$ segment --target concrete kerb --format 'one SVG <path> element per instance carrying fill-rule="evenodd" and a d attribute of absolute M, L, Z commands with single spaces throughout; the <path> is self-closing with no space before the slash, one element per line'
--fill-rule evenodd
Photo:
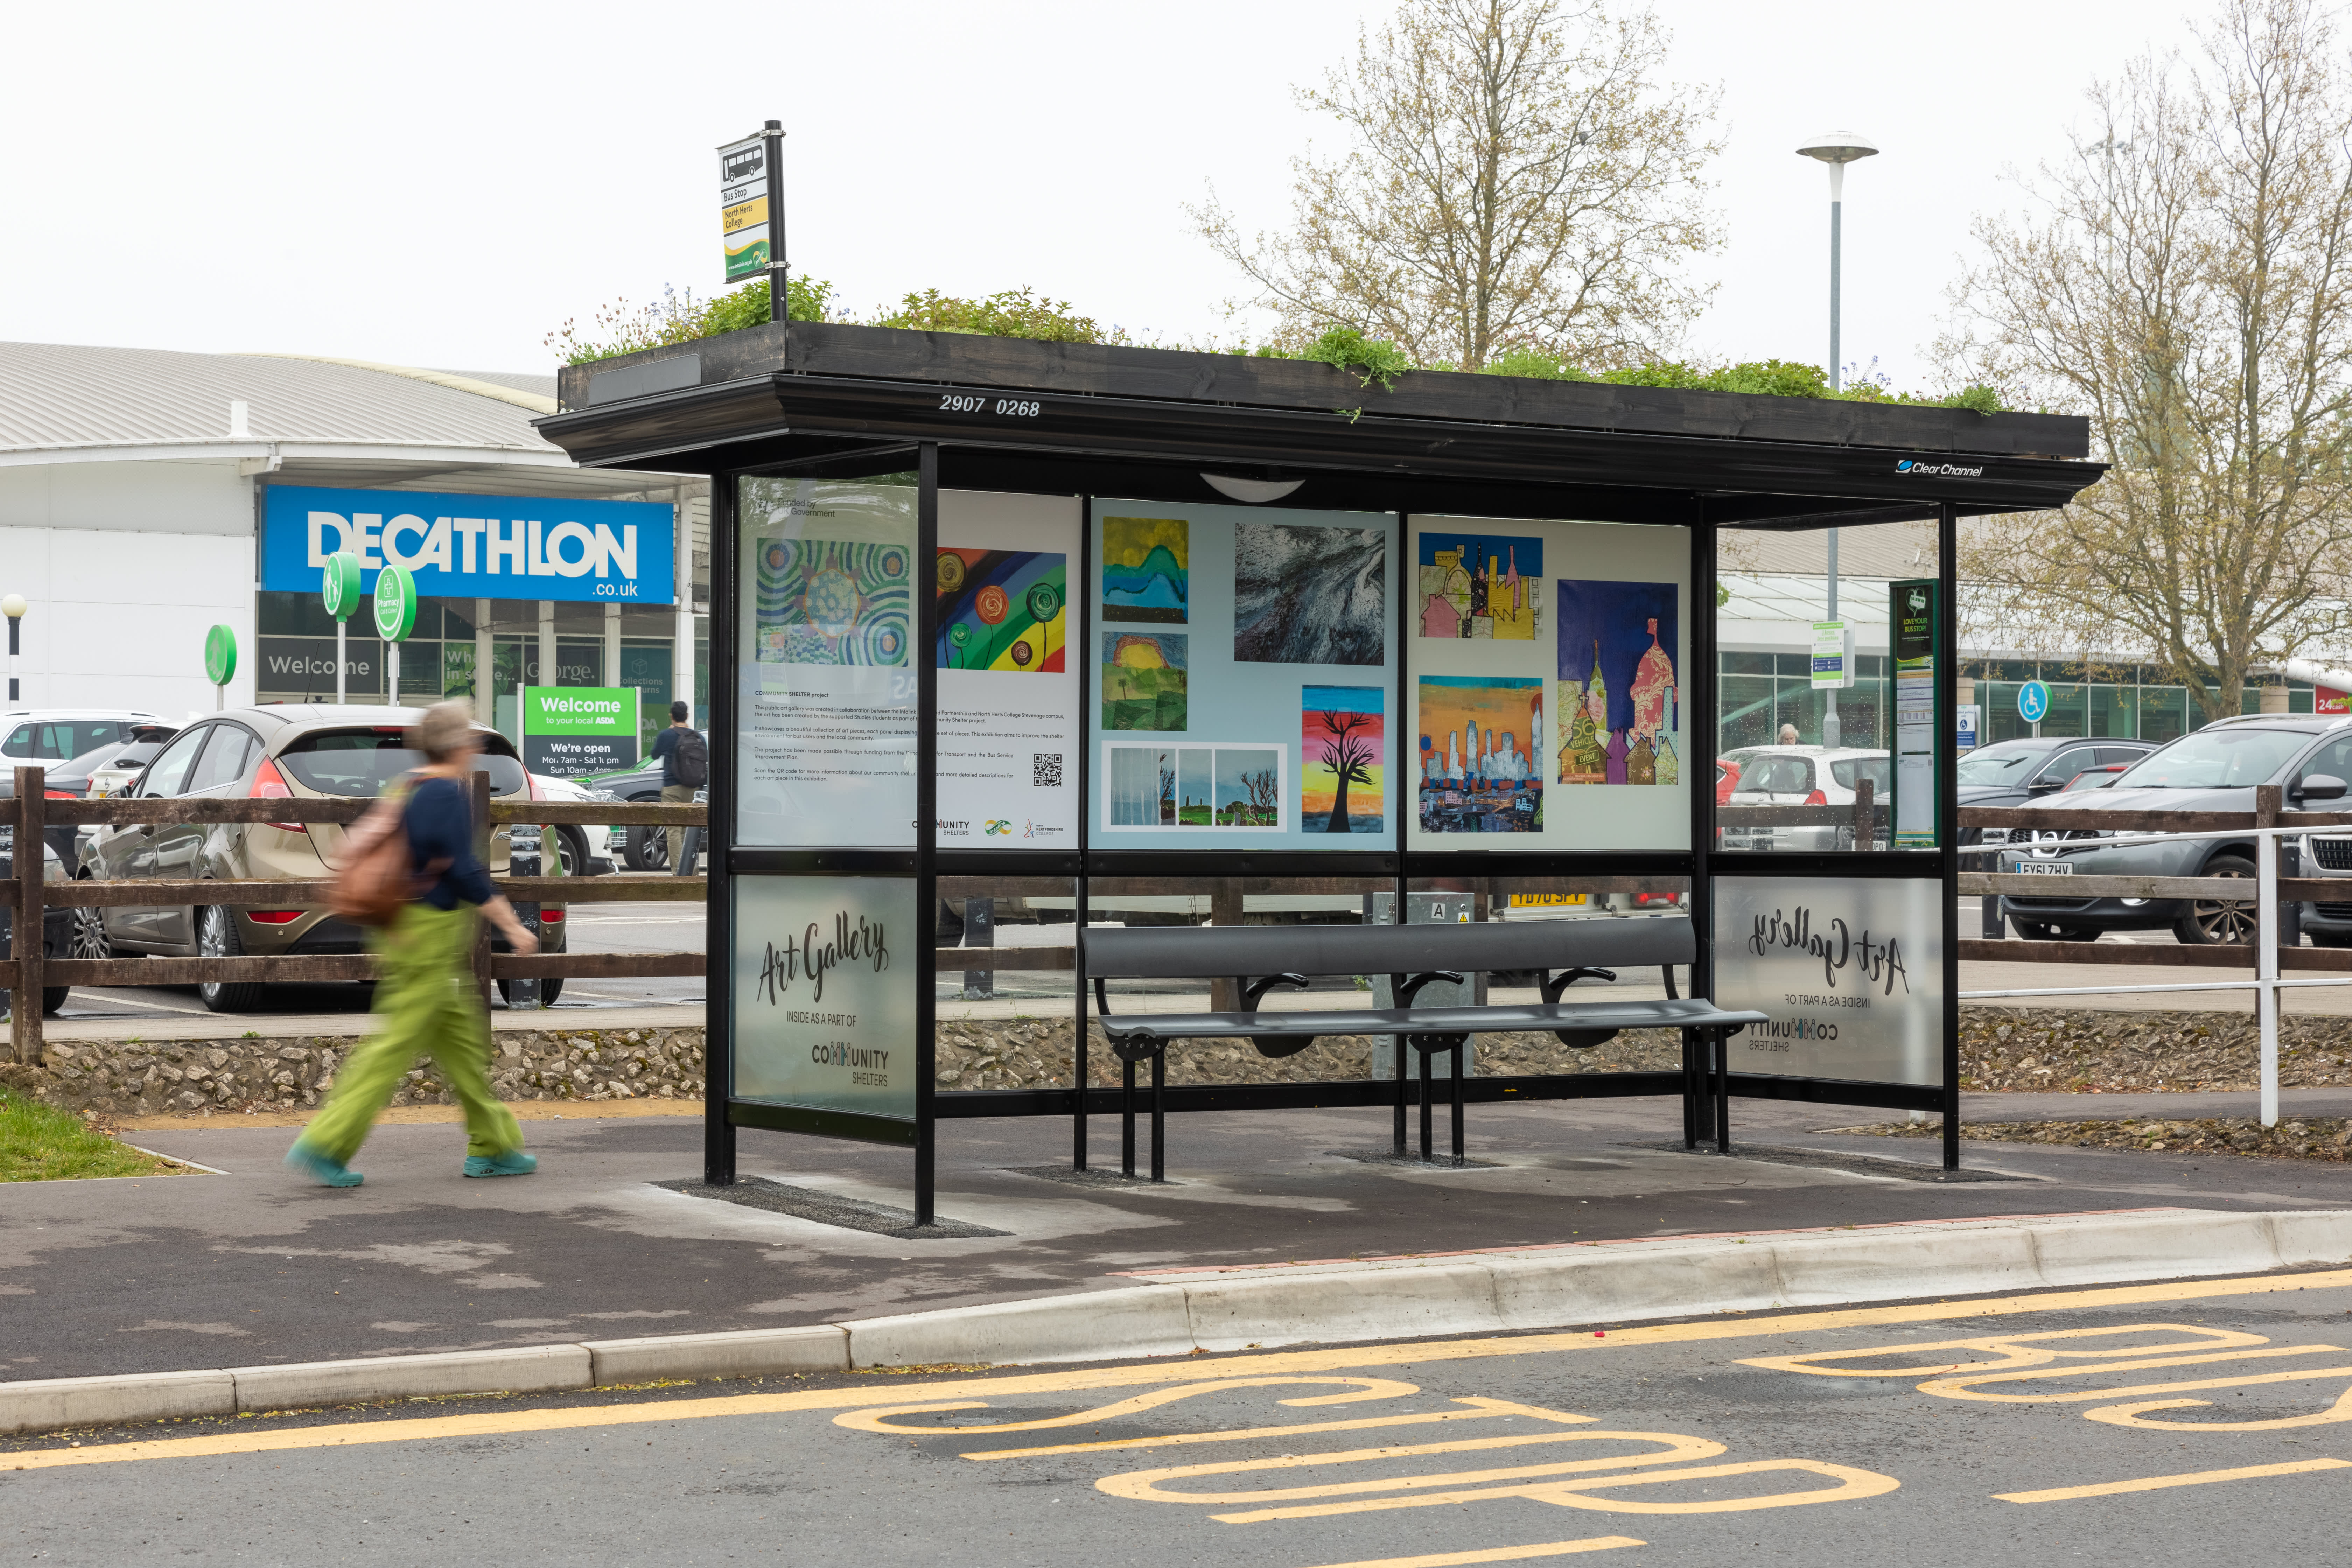
<path fill-rule="evenodd" d="M 866 1367 L 1127 1359 L 1268 1347 L 1570 1328 L 1643 1320 L 2251 1273 L 2352 1262 L 2352 1210 L 2276 1212 L 2168 1211 L 1895 1225 L 1834 1230 L 1577 1244 L 1437 1258 L 1176 1272 L 1132 1287 L 818 1325 L 234 1369 L 0 1383 L 0 1434 L 425 1395 L 575 1390 L 659 1380 L 844 1371 Z"/>

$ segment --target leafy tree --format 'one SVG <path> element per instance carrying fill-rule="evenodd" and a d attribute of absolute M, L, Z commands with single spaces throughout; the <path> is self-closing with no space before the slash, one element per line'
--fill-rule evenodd
<path fill-rule="evenodd" d="M 2187 686 L 2208 721 L 2237 713 L 2250 668 L 2315 647 L 2340 647 L 2352 624 L 2342 563 L 2352 547 L 2352 468 L 2347 468 L 2347 414 L 2352 414 L 2352 80 L 2326 14 L 2310 0 L 2231 0 L 2200 37 L 2198 66 L 2145 57 L 2092 89 L 2093 132 L 2029 185 L 2032 210 L 1976 224 L 1984 256 L 1956 289 L 1965 337 L 1947 348 L 1979 381 L 2018 388 L 2055 408 L 2085 414 L 2110 473 L 2060 512 L 1983 520 L 1963 552 L 1966 574 L 1988 585 L 1965 602 L 1974 641 L 2056 652 L 2104 648 L 2152 658 Z"/>
<path fill-rule="evenodd" d="M 1360 32 L 1354 63 L 1297 100 L 1345 126 L 1349 149 L 1336 163 L 1295 159 L 1294 215 L 1287 233 L 1247 239 L 1214 196 L 1188 212 L 1213 249 L 1244 273 L 1295 347 L 1338 323 L 1398 345 L 1413 362 L 1480 369 L 1497 353 L 1533 348 L 1598 364 L 1627 363 L 1673 338 L 1703 304 L 1706 291 L 1675 280 L 1676 264 L 1717 244 L 1711 216 L 1702 208 L 1702 170 L 1721 145 L 1709 135 L 1717 96 L 1657 82 L 1668 38 L 1646 9 L 1612 20 L 1598 0 L 1411 0 L 1378 33 Z"/>

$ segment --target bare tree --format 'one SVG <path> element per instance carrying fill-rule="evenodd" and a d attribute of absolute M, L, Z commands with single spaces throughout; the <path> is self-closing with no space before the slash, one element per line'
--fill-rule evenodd
<path fill-rule="evenodd" d="M 2144 58 L 2090 92 L 2095 139 L 2078 138 L 2070 160 L 2041 169 L 2029 215 L 1976 225 L 1987 256 L 1958 289 L 1966 340 L 1947 349 L 2032 399 L 2086 415 L 2111 474 L 2060 512 L 1989 520 L 1973 527 L 1964 554 L 1972 642 L 2156 662 L 2186 684 L 2208 721 L 2239 712 L 2246 674 L 2256 664 L 2336 646 L 2352 628 L 2342 561 L 2352 539 L 2345 443 L 2352 365 L 2352 83 L 2326 14 L 2309 0 L 2232 0 L 2200 38 L 2198 61 Z"/>
<path fill-rule="evenodd" d="M 1322 711 L 1318 716 L 1326 734 L 1321 740 L 1320 764 L 1331 772 L 1335 780 L 1335 799 L 1325 831 L 1344 834 L 1352 830 L 1347 804 L 1350 784 L 1370 784 L 1370 768 L 1378 759 L 1378 746 L 1367 736 L 1355 732 L 1371 722 L 1372 715 L 1349 711 Z"/>
<path fill-rule="evenodd" d="M 1253 825 L 1268 826 L 1278 821 L 1279 782 L 1276 771 L 1271 768 L 1242 773 L 1240 779 L 1250 796 Z"/>
<path fill-rule="evenodd" d="M 1378 33 L 1360 32 L 1356 61 L 1297 100 L 1346 126 L 1349 150 L 1334 163 L 1295 158 L 1294 217 L 1288 233 L 1247 240 L 1214 196 L 1188 213 L 1215 252 L 1242 269 L 1293 342 L 1340 324 L 1396 342 L 1420 363 L 1477 369 L 1500 352 L 1533 349 L 1599 368 L 1640 359 L 1670 343 L 1707 297 L 1675 276 L 1677 263 L 1717 244 L 1700 175 L 1722 144 L 1709 136 L 1717 95 L 1654 80 L 1669 38 L 1645 8 L 1612 21 L 1598 2 L 1569 5 L 1560 0 L 1411 0 Z"/>

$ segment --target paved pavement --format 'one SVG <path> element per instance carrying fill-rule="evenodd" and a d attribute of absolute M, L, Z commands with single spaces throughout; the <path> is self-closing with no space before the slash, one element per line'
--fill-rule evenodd
<path fill-rule="evenodd" d="M 0 1188 L 0 1296 L 8 1297 L 0 1376 L 29 1378 L 258 1363 L 792 1324 L 1123 1286 L 1139 1271 L 1231 1263 L 1325 1259 L 1616 1237 L 2170 1205 L 2223 1208 L 2352 1207 L 2352 1169 L 2326 1164 L 1998 1144 L 1964 1145 L 1978 1182 L 1940 1181 L 1934 1143 L 1815 1133 L 1871 1116 L 1848 1108 L 1737 1102 L 1734 1129 L 1745 1144 L 1806 1151 L 1754 1158 L 1682 1153 L 1675 1102 L 1630 1100 L 1472 1108 L 1469 1169 L 1402 1166 L 1356 1157 L 1387 1149 L 1388 1112 L 1353 1110 L 1171 1117 L 1171 1186 L 1067 1179 L 1069 1124 L 1055 1120 L 944 1123 L 939 1182 L 941 1216 L 1003 1234 L 909 1239 L 689 1195 L 654 1184 L 698 1175 L 701 1128 L 692 1118 L 546 1119 L 530 1124 L 542 1172 L 520 1180 L 464 1181 L 456 1125 L 382 1126 L 356 1163 L 369 1184 L 341 1193 L 307 1185 L 278 1165 L 290 1132 L 251 1125 L 140 1131 L 137 1142 L 228 1173 Z M 902 1208 L 910 1203 L 910 1157 L 902 1150 L 745 1131 L 741 1169 L 820 1196 Z M 1969 1114 L 2116 1112 L 2131 1097 L 1986 1096 Z M 2250 1096 L 2147 1096 L 2177 1113 L 2206 1100 L 2242 1110 Z M 1092 1126 L 1095 1164 L 1116 1169 L 1116 1120 Z M 2288 1094 L 2290 1113 L 2344 1109 L 2344 1093 Z"/>
<path fill-rule="evenodd" d="M 23 1563 L 498 1563 L 1068 1564 L 1231 1563 L 1242 1568 L 1417 1568 L 1623 1552 L 1628 1562 L 1939 1565 L 2090 1561 L 2139 1564 L 2341 1561 L 2348 1471 L 2339 1424 L 2352 1391 L 2345 1339 L 2352 1272 L 2339 1271 L 1507 1336 L 929 1377 L 837 1375 L 576 1395 L 433 1401 L 119 1429 L 0 1443 L 0 1538 Z"/>

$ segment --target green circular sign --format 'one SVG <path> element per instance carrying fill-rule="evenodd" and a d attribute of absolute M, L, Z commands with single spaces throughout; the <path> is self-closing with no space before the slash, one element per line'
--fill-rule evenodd
<path fill-rule="evenodd" d="M 215 625 L 208 629 L 205 644 L 205 667 L 209 682 L 216 686 L 226 686 L 234 677 L 236 668 L 236 645 L 233 629 L 226 625 Z"/>
<path fill-rule="evenodd" d="M 374 627 L 381 638 L 394 643 L 405 640 L 414 627 L 417 611 L 417 594 L 412 574 L 404 568 L 388 565 L 379 572 L 373 600 Z"/>
<path fill-rule="evenodd" d="M 358 608 L 361 599 L 361 563 L 357 555 L 350 552 L 340 552 L 329 556 L 322 575 L 322 598 L 327 613 L 337 621 L 347 620 Z"/>

